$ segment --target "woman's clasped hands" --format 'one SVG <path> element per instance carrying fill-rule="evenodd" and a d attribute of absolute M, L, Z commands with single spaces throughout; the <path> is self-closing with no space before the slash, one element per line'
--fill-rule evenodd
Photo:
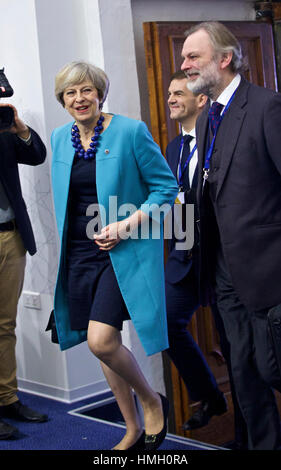
<path fill-rule="evenodd" d="M 100 250 L 108 251 L 114 248 L 121 240 L 126 240 L 129 236 L 130 226 L 128 221 L 129 220 L 125 219 L 121 221 L 114 222 L 102 228 L 99 234 L 94 234 L 93 238 L 94 238 L 95 243 L 99 246 Z"/>

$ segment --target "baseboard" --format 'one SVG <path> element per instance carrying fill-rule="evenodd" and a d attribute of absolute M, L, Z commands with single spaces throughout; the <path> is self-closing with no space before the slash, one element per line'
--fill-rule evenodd
<path fill-rule="evenodd" d="M 100 394 L 109 390 L 107 382 L 104 380 L 90 384 L 79 387 L 71 390 L 64 389 L 50 385 L 38 383 L 36 382 L 18 378 L 18 389 L 23 392 L 30 393 L 63 402 L 69 404 Z"/>

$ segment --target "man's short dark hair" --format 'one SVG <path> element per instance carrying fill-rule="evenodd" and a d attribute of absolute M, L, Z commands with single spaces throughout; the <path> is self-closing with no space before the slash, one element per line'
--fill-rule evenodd
<path fill-rule="evenodd" d="M 185 72 L 181 70 L 177 71 L 171 75 L 170 79 L 170 83 L 174 80 L 178 80 L 187 79 Z M 198 93 L 194 93 L 192 92 L 194 96 L 198 96 L 200 94 Z"/>
<path fill-rule="evenodd" d="M 178 79 L 178 80 L 182 79 L 186 79 L 187 78 L 185 74 L 182 70 L 179 70 L 172 74 L 172 76 L 170 78 L 170 83 L 173 80 Z"/>

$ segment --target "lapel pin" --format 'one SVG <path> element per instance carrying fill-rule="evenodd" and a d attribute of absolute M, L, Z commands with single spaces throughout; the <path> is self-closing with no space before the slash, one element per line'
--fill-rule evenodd
<path fill-rule="evenodd" d="M 109 149 L 106 149 L 105 152 L 105 154 L 109 154 L 110 150 L 109 152 Z"/>

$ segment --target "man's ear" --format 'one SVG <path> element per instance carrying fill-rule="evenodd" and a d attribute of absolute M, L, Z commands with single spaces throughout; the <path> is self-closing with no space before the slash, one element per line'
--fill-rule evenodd
<path fill-rule="evenodd" d="M 203 109 L 208 99 L 209 98 L 205 95 L 201 93 L 197 96 L 196 100 L 197 98 L 197 105 L 199 109 Z"/>
<path fill-rule="evenodd" d="M 233 52 L 231 51 L 227 52 L 226 52 L 222 54 L 221 53 L 220 64 L 220 68 L 223 69 L 224 69 L 229 66 L 232 60 L 233 54 Z"/>

